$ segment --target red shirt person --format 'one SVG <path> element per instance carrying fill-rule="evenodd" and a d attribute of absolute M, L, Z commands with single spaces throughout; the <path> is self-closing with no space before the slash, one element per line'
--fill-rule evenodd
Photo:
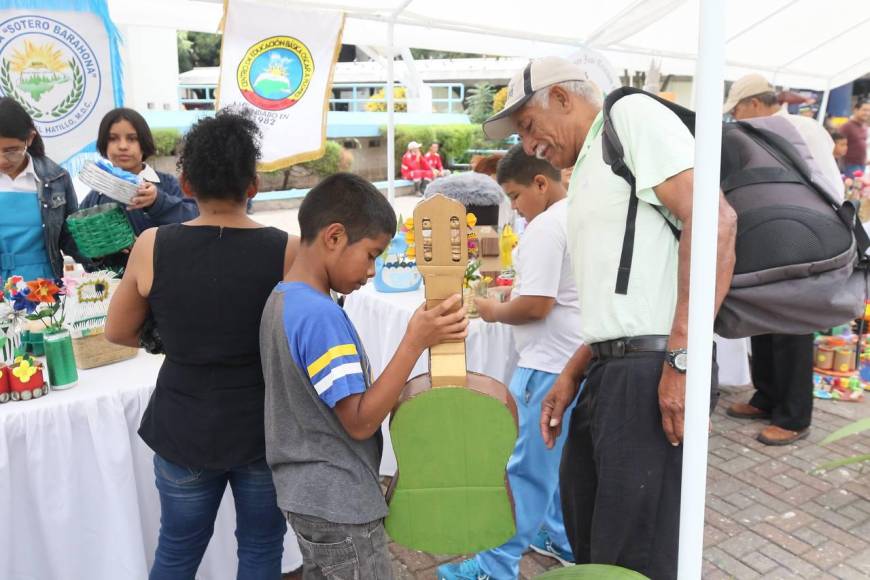
<path fill-rule="evenodd" d="M 864 170 L 868 160 L 867 149 L 868 125 L 870 121 L 870 101 L 857 101 L 852 117 L 837 130 L 847 139 L 848 145 L 847 151 L 843 158 L 847 176 L 851 176 L 855 170 Z"/>
<path fill-rule="evenodd" d="M 412 140 L 407 147 L 407 152 L 403 155 L 401 163 L 401 173 L 403 178 L 414 181 L 415 191 L 422 192 L 425 187 L 424 181 L 427 182 L 435 178 L 432 170 L 420 151 L 420 144 Z"/>
<path fill-rule="evenodd" d="M 431 144 L 429 149 L 424 156 L 424 158 L 432 170 L 435 177 L 439 177 L 450 173 L 444 169 L 442 158 L 439 153 L 440 144 L 436 142 Z"/>

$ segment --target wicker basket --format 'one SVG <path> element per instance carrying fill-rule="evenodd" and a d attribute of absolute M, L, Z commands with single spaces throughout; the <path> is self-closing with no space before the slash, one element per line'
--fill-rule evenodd
<path fill-rule="evenodd" d="M 67 225 L 81 253 L 88 258 L 98 258 L 114 254 L 131 246 L 135 239 L 134 234 L 124 210 L 117 204 L 109 203 L 81 210 L 67 217 Z"/>
<path fill-rule="evenodd" d="M 88 369 L 115 363 L 135 357 L 138 352 L 137 348 L 115 345 L 107 341 L 102 331 L 95 332 L 91 331 L 91 334 L 77 338 L 73 338 L 72 343 L 76 361 L 76 366 L 80 369 Z"/>

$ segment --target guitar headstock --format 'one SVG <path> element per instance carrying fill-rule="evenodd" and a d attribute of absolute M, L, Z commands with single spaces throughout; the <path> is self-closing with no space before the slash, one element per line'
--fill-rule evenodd
<path fill-rule="evenodd" d="M 461 279 L 464 275 L 468 259 L 466 210 L 462 203 L 438 194 L 416 205 L 414 212 L 415 241 L 417 249 L 417 266 L 424 277 L 428 275 L 449 276 L 458 275 Z"/>
<path fill-rule="evenodd" d="M 439 194 L 419 203 L 414 209 L 414 228 L 417 266 L 423 276 L 427 309 L 431 309 L 454 294 L 462 295 L 465 272 L 469 260 L 468 251 L 466 210 L 463 204 Z M 433 387 L 464 385 L 466 377 L 465 341 L 443 342 L 430 348 L 430 373 Z"/>

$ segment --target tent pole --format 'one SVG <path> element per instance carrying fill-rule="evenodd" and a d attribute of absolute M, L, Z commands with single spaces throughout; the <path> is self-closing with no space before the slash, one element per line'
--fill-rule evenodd
<path fill-rule="evenodd" d="M 387 143 L 388 199 L 392 206 L 395 200 L 395 136 L 394 76 L 395 34 L 395 24 L 398 18 L 413 0 L 405 0 L 390 16 L 388 21 L 387 66 L 387 76 L 386 93 L 388 121 L 387 126 Z"/>
<path fill-rule="evenodd" d="M 394 33 L 395 19 L 393 16 L 388 23 L 387 70 L 387 82 L 386 86 L 387 112 L 388 117 L 387 124 L 387 163 L 388 199 L 391 205 L 395 202 L 395 141 L 394 92 Z"/>
<path fill-rule="evenodd" d="M 701 577 L 702 567 L 710 394 L 717 253 L 720 156 L 725 59 L 725 2 L 700 1 L 698 56 L 695 81 L 696 124 L 691 247 L 688 335 L 688 371 L 686 381 L 685 421 L 681 493 L 678 574 L 679 580 L 696 580 Z"/>
<path fill-rule="evenodd" d="M 828 79 L 822 98 L 820 105 L 818 121 L 820 125 L 824 126 L 825 119 L 826 115 L 826 110 L 828 105 L 831 89 L 831 81 L 832 80 Z"/>

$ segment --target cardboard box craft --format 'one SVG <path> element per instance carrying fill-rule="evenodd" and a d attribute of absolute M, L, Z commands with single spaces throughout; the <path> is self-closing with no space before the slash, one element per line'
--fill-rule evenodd
<path fill-rule="evenodd" d="M 479 226 L 474 228 L 478 238 L 479 253 L 481 257 L 499 257 L 499 239 L 498 232 L 491 226 Z"/>

